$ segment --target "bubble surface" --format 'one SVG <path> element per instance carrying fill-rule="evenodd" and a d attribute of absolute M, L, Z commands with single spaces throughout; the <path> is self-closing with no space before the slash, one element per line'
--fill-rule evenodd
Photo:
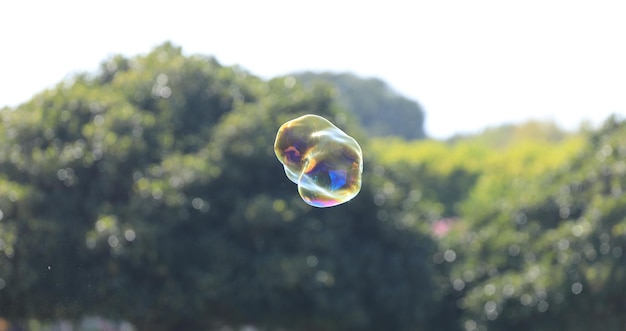
<path fill-rule="evenodd" d="M 284 165 L 285 173 L 290 180 L 298 185 L 298 191 L 303 200 L 309 205 L 317 207 L 332 207 L 349 201 L 359 193 L 361 187 L 363 164 L 362 150 L 356 140 L 345 133 L 323 117 L 308 114 L 285 123 L 278 130 L 274 146 L 275 153 L 279 161 Z"/>

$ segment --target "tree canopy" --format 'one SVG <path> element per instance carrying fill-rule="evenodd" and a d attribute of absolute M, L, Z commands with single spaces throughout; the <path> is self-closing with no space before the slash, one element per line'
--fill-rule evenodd
<path fill-rule="evenodd" d="M 370 137 L 384 136 L 382 137 L 394 136 L 406 139 L 422 139 L 426 137 L 424 126 L 425 115 L 423 109 L 416 101 L 408 99 L 391 89 L 388 84 L 378 78 L 362 78 L 350 73 L 329 73 L 302 72 L 293 74 L 295 78 L 305 84 L 312 85 L 319 83 L 329 83 L 336 89 L 338 103 L 354 116 Z"/>
<path fill-rule="evenodd" d="M 288 327 L 292 330 L 407 330 L 432 323 L 436 315 L 430 257 L 435 250 L 434 242 L 421 232 L 377 219 L 383 208 L 371 201 L 381 194 L 370 179 L 358 197 L 345 207 L 317 211 L 300 200 L 273 153 L 273 140 L 280 123 L 309 112 L 333 119 L 352 116 L 341 111 L 328 86 L 308 87 L 286 83 L 283 77 L 264 82 L 238 67 L 224 67 L 211 57 L 184 54 L 178 47 L 165 43 L 146 55 L 129 58 L 115 56 L 104 63 L 98 74 L 82 74 L 41 93 L 20 107 L 1 111 L 0 142 L 0 244 L 1 313 L 13 320 L 71 318 L 92 314 L 127 319 L 141 330 L 201 329 L 247 323 L 270 327 Z M 359 132 L 358 127 L 346 120 L 339 122 L 344 130 Z"/>
<path fill-rule="evenodd" d="M 237 66 L 224 66 L 210 56 L 185 54 L 176 46 L 166 42 L 143 56 L 114 56 L 103 62 L 98 72 L 80 74 L 40 93 L 19 107 L 0 109 L 0 322 L 73 320 L 89 314 L 129 321 L 139 330 L 222 330 L 251 324 L 263 330 L 315 331 L 320 330 L 623 330 L 626 325 L 623 309 L 626 298 L 626 198 L 626 120 L 610 117 L 601 129 L 565 132 L 552 123 L 532 122 L 494 128 L 473 136 L 459 136 L 447 141 L 404 139 L 424 137 L 418 104 L 394 95 L 382 81 L 332 74 L 298 74 L 264 80 Z M 363 189 L 351 202 L 324 210 L 303 203 L 273 152 L 276 130 L 285 122 L 310 112 L 327 118 L 358 141 L 364 153 Z M 403 123 L 381 120 L 379 108 L 392 109 L 397 102 Z M 389 137 L 389 128 L 403 137 Z"/>
<path fill-rule="evenodd" d="M 622 190 L 625 186 L 626 123 L 611 117 L 600 131 L 590 137 L 588 146 L 579 154 L 555 170 L 540 175 L 535 179 L 520 177 L 500 181 L 503 189 L 492 192 L 490 197 L 482 197 L 486 191 L 469 198 L 464 205 L 465 224 L 447 238 L 448 249 L 457 253 L 450 277 L 451 287 L 465 295 L 458 303 L 467 312 L 465 324 L 470 329 L 509 330 L 516 328 L 538 330 L 587 330 L 591 329 L 620 330 L 626 325 L 623 309 L 626 290 L 626 262 L 623 252 L 626 242 L 626 200 Z M 491 205 L 484 202 L 489 198 Z"/>

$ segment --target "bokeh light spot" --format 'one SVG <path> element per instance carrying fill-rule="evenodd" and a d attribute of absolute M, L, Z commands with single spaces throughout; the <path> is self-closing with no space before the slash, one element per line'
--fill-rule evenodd
<path fill-rule="evenodd" d="M 295 77 L 291 76 L 287 76 L 284 80 L 284 86 L 289 89 L 293 88 L 295 86 L 296 82 L 296 81 Z"/>
<path fill-rule="evenodd" d="M 461 279 L 455 279 L 452 284 L 454 289 L 457 291 L 462 291 L 465 287 L 465 282 Z"/>
<path fill-rule="evenodd" d="M 542 300 L 538 302 L 537 306 L 537 310 L 540 312 L 546 312 L 548 310 L 549 306 L 548 302 Z"/>
<path fill-rule="evenodd" d="M 119 244 L 119 239 L 116 237 L 118 236 L 110 235 L 107 240 L 108 243 L 110 247 L 114 248 L 118 246 Z"/>
<path fill-rule="evenodd" d="M 316 256 L 312 255 L 311 255 L 306 258 L 306 262 L 309 267 L 316 267 L 318 263 L 318 260 Z"/>
<path fill-rule="evenodd" d="M 456 258 L 456 254 L 454 250 L 449 249 L 445 251 L 443 256 L 445 260 L 445 261 L 450 262 L 454 262 Z"/>
<path fill-rule="evenodd" d="M 127 241 L 132 242 L 136 238 L 136 234 L 134 230 L 130 229 L 129 229 L 125 231 L 124 236 Z"/>

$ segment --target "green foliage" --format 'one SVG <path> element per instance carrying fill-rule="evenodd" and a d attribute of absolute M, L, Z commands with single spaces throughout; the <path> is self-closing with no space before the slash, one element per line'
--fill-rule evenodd
<path fill-rule="evenodd" d="M 483 143 L 483 138 L 478 136 L 452 142 L 429 140 L 406 142 L 399 139 L 372 139 L 370 146 L 371 150 L 386 167 L 405 167 L 405 178 L 399 181 L 419 191 L 423 197 L 422 204 L 426 201 L 439 206 L 439 211 L 426 219 L 434 220 L 444 217 L 455 217 L 464 214 L 463 207 L 474 204 L 491 205 L 494 197 L 499 198 L 506 190 L 510 190 L 509 182 L 523 183 L 537 176 L 560 166 L 567 161 L 584 146 L 585 140 L 581 135 L 572 135 L 555 142 L 550 142 L 536 137 L 532 140 L 527 139 L 513 140 L 508 145 L 495 147 Z"/>
<path fill-rule="evenodd" d="M 280 123 L 308 112 L 336 120 L 347 132 L 360 132 L 334 100 L 332 90 L 325 86 L 305 87 L 276 79 L 265 82 L 236 67 L 223 67 L 212 58 L 182 55 L 181 49 L 166 43 L 144 56 L 129 58 L 117 56 L 104 63 L 98 75 L 81 75 L 40 94 L 18 108 L 1 110 L 0 143 L 0 276 L 1 280 L 0 313 L 12 319 L 74 319 L 89 313 L 129 320 L 140 330 L 194 330 L 249 323 L 269 328 L 285 327 L 294 330 L 400 330 L 433 329 L 437 318 L 437 296 L 430 259 L 436 248 L 431 238 L 415 230 L 403 219 L 414 206 L 401 207 L 407 188 L 393 189 L 394 182 L 369 174 L 360 196 L 341 208 L 313 209 L 302 202 L 273 154 L 273 140 Z M 365 167 L 377 167 L 370 156 Z"/>
<path fill-rule="evenodd" d="M 332 85 L 337 91 L 339 103 L 355 116 L 370 136 L 395 136 L 407 139 L 421 139 L 426 137 L 424 129 L 424 111 L 419 104 L 400 95 L 393 91 L 386 83 L 379 79 L 373 78 L 364 79 L 348 73 L 337 74 L 329 73 L 302 72 L 292 76 L 306 85 L 313 85 L 317 83 L 327 83 Z"/>
<path fill-rule="evenodd" d="M 626 197 L 626 122 L 611 118 L 599 132 L 565 133 L 551 123 L 533 122 L 490 129 L 478 135 L 442 141 L 373 137 L 399 133 L 404 138 L 423 138 L 422 113 L 418 106 L 390 92 L 385 83 L 343 75 L 305 73 L 264 81 L 237 67 L 224 67 L 211 57 L 183 54 L 181 49 L 167 42 L 145 55 L 129 58 L 115 56 L 103 63 L 98 74 L 81 74 L 42 93 L 15 109 L 0 109 L 0 314 L 13 320 L 77 319 L 94 314 L 131 321 L 139 330 L 208 330 L 251 323 L 264 329 L 310 330 L 623 330 L 626 275 Z M 359 140 L 365 156 L 363 190 L 353 201 L 339 207 L 318 210 L 303 203 L 272 151 L 276 131 L 283 122 L 307 113 L 322 115 Z M 432 231 L 443 224 L 444 232 Z"/>
<path fill-rule="evenodd" d="M 514 329 L 553 330 L 557 329 L 578 330 L 602 329 L 607 330 L 622 330 L 626 322 L 623 313 L 623 303 L 626 298 L 626 262 L 623 252 L 626 242 L 626 201 L 623 194 L 626 153 L 626 122 L 610 119 L 601 131 L 593 135 L 582 153 L 556 169 L 532 178 L 530 171 L 508 181 L 492 182 L 489 186 L 503 188 L 478 192 L 466 202 L 463 223 L 452 235 L 446 238 L 447 246 L 442 249 L 456 252 L 449 285 L 464 295 L 458 303 L 465 311 L 465 324 L 468 329 L 509 330 Z M 491 203 L 485 204 L 489 194 Z"/>
<path fill-rule="evenodd" d="M 505 148 L 511 145 L 523 142 L 538 142 L 555 143 L 568 138 L 569 134 L 565 132 L 554 123 L 531 120 L 521 124 L 509 124 L 488 128 L 479 134 L 473 135 L 461 135 L 453 137 L 448 141 L 453 142 L 459 141 L 476 143 L 485 146 L 490 146 L 496 148 Z"/>

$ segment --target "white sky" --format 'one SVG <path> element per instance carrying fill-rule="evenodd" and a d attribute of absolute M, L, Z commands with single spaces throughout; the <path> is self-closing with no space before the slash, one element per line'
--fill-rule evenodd
<path fill-rule="evenodd" d="M 399 92 L 420 102 L 426 110 L 426 130 L 431 135 L 442 139 L 455 133 L 480 131 L 484 127 L 534 118 L 554 120 L 566 128 L 574 130 L 584 118 L 600 124 L 610 113 L 626 114 L 626 1 L 507 1 L 459 1 L 365 1 L 347 0 L 285 1 L 266 0 L 176 1 L 117 0 L 101 1 L 27 1 L 5 1 L 0 4 L 0 106 L 14 106 L 77 71 L 95 71 L 100 63 L 112 54 L 134 55 L 148 52 L 155 46 L 169 40 L 182 47 L 184 52 L 214 55 L 224 65 L 237 64 L 265 78 L 300 70 L 350 71 L 363 76 L 375 76 L 383 79 Z"/>

